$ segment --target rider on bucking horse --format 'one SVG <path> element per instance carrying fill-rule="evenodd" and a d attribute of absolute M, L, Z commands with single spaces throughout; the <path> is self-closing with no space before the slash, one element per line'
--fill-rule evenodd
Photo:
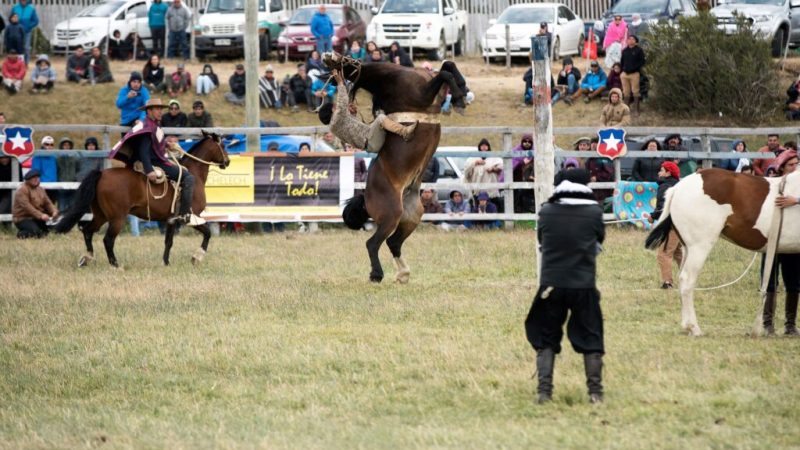
<path fill-rule="evenodd" d="M 137 162 L 141 162 L 143 171 L 150 182 L 156 182 L 159 177 L 155 168 L 160 168 L 169 180 L 176 181 L 180 180 L 180 187 L 181 191 L 178 214 L 167 220 L 169 224 L 186 224 L 190 226 L 202 225 L 205 220 L 191 212 L 191 206 L 195 182 L 194 177 L 187 169 L 176 162 L 171 161 L 166 150 L 167 143 L 164 132 L 160 126 L 161 117 L 167 105 L 162 104 L 161 99 L 151 99 L 142 108 L 145 112 L 144 120 L 138 122 L 133 127 L 114 147 L 109 157 L 124 162 L 129 169 Z"/>

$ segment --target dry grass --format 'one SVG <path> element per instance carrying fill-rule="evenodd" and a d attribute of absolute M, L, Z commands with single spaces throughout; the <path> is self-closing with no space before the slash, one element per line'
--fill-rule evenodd
<path fill-rule="evenodd" d="M 735 287 L 698 294 L 698 314 L 707 336 L 695 339 L 680 334 L 677 292 L 657 290 L 655 255 L 642 249 L 642 233 L 611 229 L 599 274 L 607 330 L 606 404 L 596 407 L 587 405 L 580 358 L 567 346 L 557 361 L 555 403 L 543 407 L 533 406 L 533 353 L 525 339 L 522 325 L 536 285 L 533 237 L 530 231 L 447 234 L 428 229 L 415 232 L 404 252 L 414 271 L 409 285 L 367 283 L 366 234 L 329 229 L 316 235 L 278 234 L 214 238 L 204 265 L 193 269 L 188 260 L 200 237 L 189 232 L 177 237 L 172 267 L 160 267 L 161 237 L 150 234 L 137 239 L 125 235 L 118 240 L 118 254 L 126 270 L 112 270 L 101 256 L 89 269 L 74 268 L 83 247 L 78 233 L 20 242 L 0 233 L 0 448 L 248 448 L 789 448 L 798 444 L 795 381 L 800 375 L 796 360 L 800 339 L 752 339 L 745 337 L 757 302 L 755 270 Z M 746 267 L 751 254 L 721 243 L 700 279 L 707 286 L 730 280 Z M 387 281 L 395 273 L 387 266 Z"/>

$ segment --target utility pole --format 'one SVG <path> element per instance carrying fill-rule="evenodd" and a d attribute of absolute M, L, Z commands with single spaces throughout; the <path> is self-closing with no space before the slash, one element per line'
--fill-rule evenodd
<path fill-rule="evenodd" d="M 540 213 L 542 204 L 551 197 L 554 189 L 554 159 L 550 81 L 552 77 L 550 63 L 550 51 L 547 36 L 533 36 L 532 41 L 533 99 L 534 121 L 534 147 L 535 151 L 534 168 L 535 178 L 534 187 L 536 211 Z M 538 279 L 541 279 L 541 254 L 537 241 L 537 265 Z"/>
<path fill-rule="evenodd" d="M 258 31 L 257 27 L 258 13 L 258 0 L 245 0 L 245 22 L 244 45 L 246 77 L 246 99 L 245 103 L 246 117 L 245 123 L 248 128 L 259 128 L 259 98 L 258 94 L 259 52 Z M 247 152 L 256 153 L 260 151 L 260 136 L 258 132 L 247 132 Z"/>

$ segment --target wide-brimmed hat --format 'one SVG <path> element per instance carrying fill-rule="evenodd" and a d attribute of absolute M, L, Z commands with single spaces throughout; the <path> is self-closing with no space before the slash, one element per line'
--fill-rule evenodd
<path fill-rule="evenodd" d="M 137 109 L 143 111 L 152 108 L 158 108 L 165 109 L 169 107 L 163 103 L 160 98 L 156 98 L 154 99 L 149 99 L 145 105 Z"/>

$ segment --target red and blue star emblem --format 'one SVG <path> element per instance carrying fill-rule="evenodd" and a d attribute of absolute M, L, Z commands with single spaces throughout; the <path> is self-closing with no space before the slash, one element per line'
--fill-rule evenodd
<path fill-rule="evenodd" d="M 597 153 L 601 156 L 609 158 L 613 160 L 618 157 L 623 156 L 627 153 L 627 149 L 624 138 L 625 138 L 625 131 L 621 129 L 612 129 L 603 129 L 598 131 L 598 136 L 599 140 L 597 148 Z"/>
<path fill-rule="evenodd" d="M 32 140 L 33 130 L 29 128 L 17 127 L 5 128 L 5 142 L 3 142 L 2 149 L 3 153 L 9 156 L 13 156 L 19 159 L 32 154 L 34 150 L 34 146 Z"/>

